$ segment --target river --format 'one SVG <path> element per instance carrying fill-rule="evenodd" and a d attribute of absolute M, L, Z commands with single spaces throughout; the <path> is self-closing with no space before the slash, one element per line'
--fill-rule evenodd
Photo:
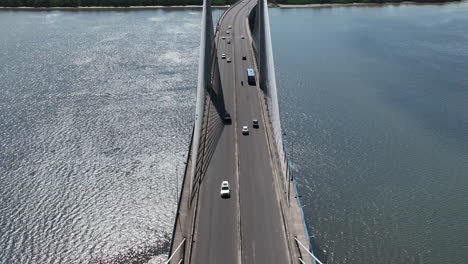
<path fill-rule="evenodd" d="M 313 9 L 273 9 L 270 15 L 282 121 L 288 148 L 296 170 L 310 232 L 317 244 L 316 253 L 321 253 L 328 263 L 465 263 L 468 258 L 468 40 L 468 3 L 443 5 L 366 7 Z"/>
<path fill-rule="evenodd" d="M 197 10 L 150 10 L 144 11 L 69 12 L 65 11 L 0 11 L 0 263 L 158 263 L 166 256 L 172 229 L 177 197 L 193 120 L 201 12 Z M 468 76 L 468 5 L 464 3 L 438 6 L 399 6 L 320 9 L 271 9 L 270 14 L 282 119 L 287 145 L 305 206 L 304 211 L 319 255 L 330 263 L 464 263 L 468 256 L 468 228 L 465 223 L 468 218 Z"/>

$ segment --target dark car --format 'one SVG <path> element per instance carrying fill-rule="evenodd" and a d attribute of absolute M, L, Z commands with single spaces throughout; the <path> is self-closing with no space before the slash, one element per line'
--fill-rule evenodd
<path fill-rule="evenodd" d="M 225 113 L 224 118 L 224 122 L 227 123 L 231 123 L 232 122 L 231 117 L 229 113 Z"/>
<path fill-rule="evenodd" d="M 242 60 L 246 60 L 246 56 L 242 56 Z"/>
<path fill-rule="evenodd" d="M 259 123 L 257 119 L 255 119 L 251 122 L 253 123 L 253 127 L 255 128 L 259 128 Z"/>

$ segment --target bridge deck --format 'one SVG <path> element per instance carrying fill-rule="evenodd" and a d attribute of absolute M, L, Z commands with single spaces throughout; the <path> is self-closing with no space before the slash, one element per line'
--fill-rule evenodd
<path fill-rule="evenodd" d="M 289 257 L 284 227 L 283 226 L 270 155 L 268 148 L 258 88 L 247 84 L 247 68 L 255 68 L 252 47 L 249 40 L 247 17 L 255 2 L 246 0 L 240 2 L 227 11 L 220 24 L 219 36 L 226 39 L 217 38 L 218 60 L 225 106 L 232 118 L 232 124 L 224 126 L 221 133 L 202 183 L 194 239 L 192 263 L 289 263 Z M 222 180 L 228 180 L 231 185 L 231 199 L 221 199 L 219 192 Z M 247 125 L 250 131 L 249 135 L 241 135 L 241 127 Z M 258 129 L 252 128 L 252 119 L 258 119 L 260 124 Z M 216 115 L 216 108 L 212 106 L 211 116 Z M 224 52 L 226 59 L 220 58 Z M 216 124 L 220 121 L 212 120 Z M 229 58 L 232 62 L 228 63 Z"/>
<path fill-rule="evenodd" d="M 208 89 L 205 102 L 201 135 L 197 161 L 197 173 L 194 184 L 195 189 L 191 198 L 188 189 L 189 183 L 185 182 L 181 196 L 179 212 L 173 236 L 172 252 L 186 238 L 187 242 L 171 263 L 177 263 L 185 254 L 185 263 L 288 263 L 297 262 L 298 252 L 307 263 L 311 263 L 310 259 L 297 248 L 293 238 L 297 236 L 304 244 L 308 245 L 303 226 L 303 221 L 300 217 L 298 203 L 292 201 L 289 208 L 285 193 L 286 189 L 280 164 L 272 134 L 271 120 L 263 92 L 258 85 L 249 85 L 247 79 L 247 68 L 253 68 L 258 75 L 258 70 L 254 55 L 248 21 L 249 13 L 256 4 L 257 0 L 243 0 L 231 7 L 221 18 L 216 40 L 217 60 L 214 65 L 219 67 L 219 71 L 221 83 L 214 82 L 212 89 Z M 220 183 L 225 180 L 229 181 L 231 188 L 231 197 L 227 199 L 220 198 Z M 223 119 L 225 110 L 231 114 L 232 124 L 224 124 Z M 250 135 L 242 135 L 241 130 L 242 126 L 249 126 Z M 252 128 L 252 119 L 259 120 L 259 128 Z M 185 179 L 191 179 L 190 170 L 186 170 Z M 188 209 L 189 199 L 193 201 L 191 208 Z M 291 194 L 295 196 L 295 190 L 291 187 Z M 227 59 L 221 58 L 224 53 Z"/>

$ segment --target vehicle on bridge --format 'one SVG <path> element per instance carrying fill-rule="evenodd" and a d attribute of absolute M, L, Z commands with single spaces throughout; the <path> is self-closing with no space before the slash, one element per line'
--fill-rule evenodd
<path fill-rule="evenodd" d="M 228 181 L 223 181 L 221 184 L 221 189 L 220 194 L 222 198 L 229 198 L 230 196 L 230 190 Z"/>
<path fill-rule="evenodd" d="M 249 133 L 249 131 L 247 126 L 243 126 L 242 130 L 242 134 L 244 135 L 248 135 Z"/>
<path fill-rule="evenodd" d="M 253 119 L 252 124 L 253 122 L 253 128 L 259 128 L 259 123 L 257 119 Z"/>
<path fill-rule="evenodd" d="M 224 121 L 226 124 L 230 124 L 232 122 L 230 114 L 226 112 L 224 116 Z"/>
<path fill-rule="evenodd" d="M 226 55 L 224 53 L 221 55 L 221 59 L 226 59 Z"/>
<path fill-rule="evenodd" d="M 252 68 L 248 68 L 247 71 L 248 84 L 251 85 L 256 85 L 255 72 Z"/>

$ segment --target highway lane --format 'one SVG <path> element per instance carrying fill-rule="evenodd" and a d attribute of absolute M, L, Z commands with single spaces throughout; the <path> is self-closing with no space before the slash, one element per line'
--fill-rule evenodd
<path fill-rule="evenodd" d="M 225 105 L 232 118 L 232 124 L 224 126 L 201 188 L 192 261 L 198 263 L 288 263 L 289 258 L 279 205 L 262 117 L 258 87 L 247 84 L 246 68 L 254 68 L 253 53 L 248 39 L 247 16 L 255 1 L 244 0 L 227 11 L 220 25 L 220 35 L 227 39 L 218 41 L 218 54 Z M 221 181 L 228 180 L 231 185 L 231 199 L 221 199 L 219 194 Z M 251 133 L 247 136 L 241 135 L 242 125 L 247 125 Z M 252 128 L 252 119 L 258 119 L 260 124 L 258 129 Z M 224 52 L 233 62 L 228 63 L 220 57 Z M 242 56 L 246 56 L 248 60 L 242 60 Z M 228 29 L 231 34 L 225 34 Z M 227 44 L 229 39 L 232 44 Z M 244 35 L 245 39 L 240 38 Z"/>
<path fill-rule="evenodd" d="M 232 73 L 232 64 L 227 65 L 226 60 L 221 60 L 221 53 L 226 53 L 226 56 L 232 57 L 231 44 L 227 44 L 227 41 L 219 41 L 218 46 L 218 55 L 222 87 L 226 109 L 231 115 L 232 123 L 224 126 L 214 152 L 201 186 L 193 249 L 192 260 L 193 263 L 239 263 L 240 247 L 240 240 L 238 182 L 238 178 L 236 150 L 236 118 L 234 92 L 234 76 Z M 229 181 L 231 188 L 231 197 L 223 200 L 220 196 L 220 183 L 225 180 Z M 223 19 L 226 23 L 221 25 L 222 32 L 228 31 L 228 25 L 233 23 L 234 17 L 232 12 L 227 12 Z M 216 110 L 212 106 L 210 110 L 210 115 L 216 116 Z"/>
<path fill-rule="evenodd" d="M 240 55 L 236 57 L 236 71 L 242 76 L 245 85 L 236 90 L 238 124 L 243 125 L 248 125 L 250 132 L 249 136 L 239 136 L 239 171 L 240 201 L 242 252 L 242 263 L 289 263 L 289 255 L 276 189 L 266 135 L 262 117 L 258 87 L 247 85 L 246 68 L 255 68 L 252 55 L 252 48 L 247 39 L 247 18 L 250 8 L 244 8 L 236 24 L 236 36 L 240 34 L 246 36 L 245 40 L 236 38 L 235 44 L 239 54 L 247 55 L 247 60 L 243 61 Z M 258 119 L 260 124 L 258 130 L 252 127 L 252 119 Z"/>

